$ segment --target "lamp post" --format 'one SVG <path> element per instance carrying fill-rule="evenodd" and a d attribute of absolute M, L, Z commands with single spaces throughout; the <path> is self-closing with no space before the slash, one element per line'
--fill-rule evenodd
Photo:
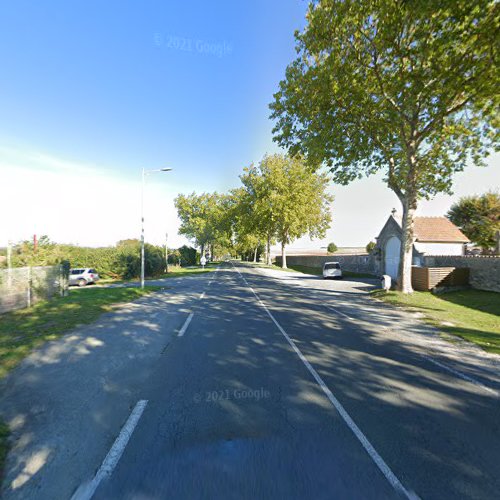
<path fill-rule="evenodd" d="M 164 172 L 171 171 L 173 168 L 166 168 L 151 170 L 145 170 L 143 167 L 142 172 L 142 179 L 141 202 L 141 288 L 144 288 L 145 268 L 145 251 L 144 228 L 144 197 L 145 179 L 146 175 L 157 172 Z"/>

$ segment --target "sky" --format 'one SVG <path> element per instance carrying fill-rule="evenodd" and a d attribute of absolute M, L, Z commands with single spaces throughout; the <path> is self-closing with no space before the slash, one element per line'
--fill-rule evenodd
<path fill-rule="evenodd" d="M 0 246 L 46 233 L 53 241 L 93 246 L 107 245 L 140 235 L 141 169 L 173 168 L 169 173 L 152 173 L 146 177 L 144 210 L 147 242 L 162 244 L 168 232 L 169 246 L 175 247 L 189 242 L 177 233 L 179 224 L 173 202 L 178 193 L 221 191 L 238 186 L 242 168 L 261 159 L 264 154 L 280 151 L 274 143 L 268 105 L 295 54 L 294 31 L 304 27 L 307 2 L 301 0 L 189 2 L 115 1 L 32 2 L 32 1 L 3 2 L 0 20 L 0 107 L 1 111 L 0 130 Z M 290 245 L 302 248 L 318 248 L 333 240 L 338 246 L 363 246 L 377 235 L 393 207 L 399 209 L 399 202 L 378 175 L 343 187 L 334 186 L 333 223 L 325 239 L 312 241 L 306 236 Z M 455 177 L 455 197 L 441 196 L 430 202 L 421 202 L 420 215 L 442 215 L 459 196 L 480 193 L 500 186 L 500 155 L 489 157 L 487 169 L 471 168 Z"/>

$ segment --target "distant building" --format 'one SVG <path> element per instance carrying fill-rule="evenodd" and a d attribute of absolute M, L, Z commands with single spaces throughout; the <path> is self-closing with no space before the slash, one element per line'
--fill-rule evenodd
<path fill-rule="evenodd" d="M 450 221 L 444 217 L 415 217 L 414 224 L 413 265 L 421 266 L 424 256 L 437 255 L 465 255 L 465 245 L 470 240 Z M 394 212 L 388 219 L 376 240 L 377 244 L 375 251 L 380 274 L 387 274 L 397 280 L 399 266 L 402 232 L 401 222 Z"/>

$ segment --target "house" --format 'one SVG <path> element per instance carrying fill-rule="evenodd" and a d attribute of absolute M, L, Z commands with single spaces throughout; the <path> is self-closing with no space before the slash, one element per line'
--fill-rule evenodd
<path fill-rule="evenodd" d="M 424 256 L 439 255 L 447 255 L 460 256 L 465 254 L 465 245 L 470 240 L 450 221 L 444 217 L 414 217 L 413 265 L 422 266 Z M 399 266 L 402 231 L 401 221 L 394 209 L 377 238 L 376 257 L 376 265 L 380 274 L 386 274 L 397 280 Z"/>

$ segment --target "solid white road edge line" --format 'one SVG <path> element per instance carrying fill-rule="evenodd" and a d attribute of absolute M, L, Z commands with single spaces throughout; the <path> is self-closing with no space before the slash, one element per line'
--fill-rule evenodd
<path fill-rule="evenodd" d="M 498 398 L 500 395 L 498 392 L 483 384 L 477 380 L 465 374 L 450 367 L 435 360 L 430 357 L 426 356 L 422 356 L 423 358 L 432 363 L 453 374 L 462 379 L 480 387 L 484 390 L 493 394 Z"/>
<path fill-rule="evenodd" d="M 183 336 L 185 333 L 194 315 L 194 313 L 190 313 L 184 324 L 178 334 L 179 337 Z"/>
<path fill-rule="evenodd" d="M 331 310 L 345 317 L 350 320 L 354 321 L 354 319 L 341 311 L 331 306 L 328 306 Z"/>
<path fill-rule="evenodd" d="M 91 482 L 81 485 L 70 500 L 90 500 L 93 496 L 97 488 L 103 479 L 110 476 L 118 463 L 146 406 L 148 402 L 146 399 L 138 401 L 122 429 L 105 458 L 95 476 Z"/>
<path fill-rule="evenodd" d="M 415 493 L 407 490 L 378 453 L 368 439 L 359 428 L 339 401 L 335 397 L 331 391 L 326 385 L 319 375 L 278 322 L 270 311 L 252 287 L 249 286 L 247 282 L 235 266 L 235 268 L 254 295 L 259 303 L 271 319 L 304 364 L 342 418 L 388 481 L 395 490 L 410 500 L 414 500 L 420 498 Z"/>
<path fill-rule="evenodd" d="M 469 382 L 498 397 L 500 397 L 500 393 L 475 379 L 459 371 L 449 367 L 433 359 L 429 356 L 423 356 L 422 354 L 422 358 L 434 364 L 464 380 Z M 354 322 L 359 322 L 355 318 L 351 317 L 339 310 L 329 305 L 326 305 L 328 308 Z M 390 328 L 386 326 L 381 325 L 384 330 L 390 332 Z M 294 283 L 293 285 L 300 288 L 304 289 L 308 288 Z M 247 282 L 241 274 L 235 266 L 236 271 L 238 272 L 248 286 Z"/>

